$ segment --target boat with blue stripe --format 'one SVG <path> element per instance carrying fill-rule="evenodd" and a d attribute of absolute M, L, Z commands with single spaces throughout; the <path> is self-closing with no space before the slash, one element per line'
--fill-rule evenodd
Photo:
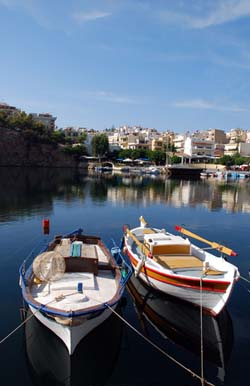
<path fill-rule="evenodd" d="M 23 299 L 35 317 L 43 324 L 57 335 L 63 341 L 71 356 L 81 339 L 108 318 L 116 308 L 123 294 L 127 282 L 132 272 L 130 265 L 126 262 L 114 240 L 112 240 L 113 247 L 109 250 L 99 236 L 84 235 L 81 228 L 63 236 L 57 236 L 47 245 L 37 252 L 34 249 L 22 264 L 19 271 Z"/>

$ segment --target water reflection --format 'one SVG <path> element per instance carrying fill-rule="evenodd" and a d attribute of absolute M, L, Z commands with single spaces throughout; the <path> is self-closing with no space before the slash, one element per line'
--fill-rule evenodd
<path fill-rule="evenodd" d="M 25 324 L 25 332 L 26 354 L 28 370 L 33 384 L 39 386 L 65 386 L 104 385 L 109 377 L 111 376 L 118 357 L 121 343 L 122 333 L 122 321 L 113 313 L 108 319 L 89 334 L 80 342 L 73 355 L 69 356 L 67 349 L 61 340 L 34 317 L 28 320 Z M 27 316 L 30 317 L 30 310 Z"/>
<path fill-rule="evenodd" d="M 162 336 L 193 354 L 200 359 L 201 355 L 201 328 L 200 309 L 173 297 L 162 294 L 145 285 L 142 281 L 133 275 L 127 285 L 128 290 L 134 302 L 140 324 L 145 335 L 150 338 L 148 323 Z M 210 374 L 215 372 L 215 376 L 223 385 L 225 378 L 227 368 L 232 351 L 233 343 L 233 327 L 231 317 L 225 307 L 217 317 L 213 317 L 204 313 L 202 317 L 203 333 L 203 351 L 205 370 L 207 366 L 213 366 L 215 371 L 210 370 Z"/>
<path fill-rule="evenodd" d="M 106 174 L 85 174 L 74 169 L 20 168 L 0 168 L 0 210 L 1 214 L 0 221 L 13 220 L 12 216 L 15 212 L 15 217 L 22 216 L 29 216 L 33 214 L 50 214 L 53 209 L 54 201 L 62 200 L 69 203 L 79 200 L 83 202 L 90 198 L 93 202 L 101 204 L 108 201 L 115 205 L 124 205 L 128 203 L 134 203 L 146 206 L 152 203 L 159 203 L 175 207 L 189 206 L 190 207 L 203 206 L 210 211 L 223 210 L 230 212 L 250 212 L 250 179 L 234 182 L 212 180 L 185 180 L 167 179 L 163 176 L 118 175 Z"/>

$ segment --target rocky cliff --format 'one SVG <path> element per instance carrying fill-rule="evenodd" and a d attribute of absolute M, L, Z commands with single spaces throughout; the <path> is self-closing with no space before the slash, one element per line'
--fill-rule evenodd
<path fill-rule="evenodd" d="M 52 145 L 54 144 L 33 143 L 25 139 L 20 131 L 0 127 L 0 166 L 26 166 L 49 167 L 74 167 L 78 166 L 78 162 L 71 156 L 63 152 L 62 146 Z"/>

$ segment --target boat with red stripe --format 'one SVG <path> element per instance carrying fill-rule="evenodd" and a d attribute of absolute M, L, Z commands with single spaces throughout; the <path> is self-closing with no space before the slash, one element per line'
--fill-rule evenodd
<path fill-rule="evenodd" d="M 176 230 L 184 234 L 197 239 L 211 246 L 208 248 L 202 248 L 190 242 L 189 238 L 167 232 L 165 229 L 158 229 L 150 226 L 141 215 L 139 227 L 129 229 L 126 225 L 124 228 L 124 248 L 129 258 L 135 272 L 135 276 L 139 276 L 146 284 L 160 291 L 177 297 L 193 304 L 197 306 L 201 306 L 204 310 L 213 315 L 218 315 L 228 301 L 235 285 L 240 276 L 239 272 L 237 267 L 226 260 L 225 255 L 236 256 L 236 252 L 218 243 L 209 241 L 181 227 L 176 226 Z M 209 249 L 214 249 L 220 252 L 220 255 L 212 254 Z"/>

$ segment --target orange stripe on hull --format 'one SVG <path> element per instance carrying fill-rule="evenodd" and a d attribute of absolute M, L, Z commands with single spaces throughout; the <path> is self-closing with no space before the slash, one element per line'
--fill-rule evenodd
<path fill-rule="evenodd" d="M 140 271 L 147 276 L 155 280 L 171 285 L 199 290 L 200 290 L 200 278 L 195 279 L 191 278 L 178 278 L 174 275 L 162 273 L 154 269 L 150 268 L 146 268 L 143 266 Z M 223 281 L 215 281 L 210 279 L 202 278 L 202 290 L 207 291 L 216 292 L 220 292 L 225 293 L 228 287 L 232 283 Z M 134 268 L 137 264 L 139 262 L 128 252 L 129 257 Z"/>

